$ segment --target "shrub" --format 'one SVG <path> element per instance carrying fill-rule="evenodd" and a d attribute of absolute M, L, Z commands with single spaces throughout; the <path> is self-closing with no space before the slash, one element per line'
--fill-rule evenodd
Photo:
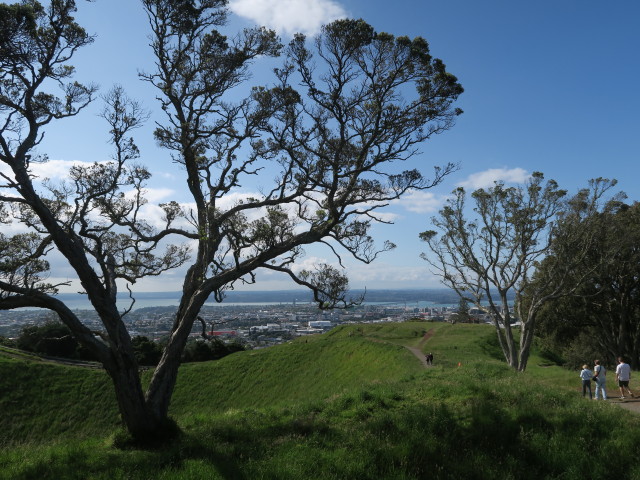
<path fill-rule="evenodd" d="M 0 335 L 0 345 L 8 347 L 12 347 L 12 348 L 16 347 L 16 341 L 12 339 Z"/>
<path fill-rule="evenodd" d="M 214 338 L 208 341 L 200 340 L 189 343 L 185 349 L 182 360 L 184 362 L 197 362 L 220 359 L 232 353 L 243 350 L 245 349 L 243 345 L 236 341 L 228 344 L 217 338 Z"/>
<path fill-rule="evenodd" d="M 16 341 L 17 348 L 39 354 L 74 359 L 93 360 L 90 352 L 80 346 L 80 345 L 72 335 L 68 327 L 61 323 L 56 321 L 49 321 L 42 325 L 25 327 Z"/>
<path fill-rule="evenodd" d="M 162 355 L 162 349 L 159 344 L 150 340 L 145 336 L 136 336 L 131 339 L 138 364 L 148 366 L 157 365 Z"/>

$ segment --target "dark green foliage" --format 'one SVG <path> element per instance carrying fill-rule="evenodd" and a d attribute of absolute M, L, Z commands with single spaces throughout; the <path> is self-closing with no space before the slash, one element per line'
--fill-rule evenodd
<path fill-rule="evenodd" d="M 188 345 L 185 349 L 183 356 L 183 362 L 199 362 L 213 359 L 213 353 L 209 347 L 208 344 L 203 341 L 195 341 Z"/>
<path fill-rule="evenodd" d="M 590 210 L 588 204 L 578 204 L 574 207 L 581 213 L 580 222 L 560 225 L 562 229 L 574 229 L 574 235 L 592 239 L 589 249 L 583 260 L 572 273 L 573 282 L 582 276 L 586 278 L 570 297 L 558 299 L 543 309 L 539 316 L 540 335 L 562 355 L 570 366 L 574 367 L 597 358 L 608 364 L 615 365 L 617 356 L 626 356 L 634 369 L 640 367 L 640 249 L 640 204 L 625 205 L 617 195 L 600 210 Z M 572 262 L 570 256 L 579 254 L 560 245 L 555 245 L 551 255 L 541 265 L 540 272 L 551 269 L 550 265 L 559 258 L 563 261 Z M 545 279 L 535 278 L 536 283 L 544 283 Z M 562 242 L 563 236 L 559 234 L 557 243 Z"/>
<path fill-rule="evenodd" d="M 7 47 L 10 41 L 17 36 L 31 36 L 35 34 L 36 25 L 35 18 L 36 9 L 42 10 L 41 5 L 15 4 L 8 5 L 6 4 L 0 4 L 0 56 L 4 57 L 10 53 L 13 49 Z"/>
<path fill-rule="evenodd" d="M 233 341 L 229 343 L 227 343 L 223 344 L 226 351 L 226 354 L 229 354 L 246 350 L 245 346 L 243 344 L 236 340 Z"/>
<path fill-rule="evenodd" d="M 235 352 L 244 350 L 244 347 L 240 343 L 236 342 L 228 344 L 217 338 L 214 338 L 208 341 L 198 340 L 189 343 L 185 349 L 182 362 L 199 362 L 211 360 L 217 360 Z"/>
<path fill-rule="evenodd" d="M 72 16 L 76 9 L 75 2 L 71 0 L 53 0 L 45 7 L 37 1 L 29 0 L 21 4 L 10 5 L 0 4 L 0 85 L 5 85 L 0 103 L 4 105 L 21 105 L 24 101 L 29 109 L 18 109 L 23 116 L 29 110 L 36 116 L 33 120 L 44 126 L 53 119 L 74 115 L 92 98 L 95 88 L 74 82 L 65 83 L 72 75 L 75 69 L 65 63 L 73 51 L 92 42 L 93 38 L 75 22 Z M 31 91 L 29 95 L 23 96 L 23 89 L 46 78 L 60 83 L 66 96 L 59 96 L 45 91 Z M 5 125 L 2 133 L 10 131 Z"/>
<path fill-rule="evenodd" d="M 468 301 L 464 298 L 459 298 L 458 307 L 456 312 L 450 315 L 449 320 L 452 323 L 458 323 L 456 322 L 466 323 L 472 321 L 471 317 L 469 313 L 470 310 Z"/>
<path fill-rule="evenodd" d="M 73 359 L 93 360 L 93 358 L 87 350 L 81 347 L 67 326 L 57 321 L 50 321 L 42 325 L 25 327 L 16 341 L 16 347 L 23 350 L 44 355 Z"/>
<path fill-rule="evenodd" d="M 457 313 L 458 315 L 461 319 L 460 321 L 468 321 L 469 319 L 469 306 L 468 301 L 464 298 L 460 298 L 459 301 Z"/>
<path fill-rule="evenodd" d="M 548 342 L 544 339 L 540 337 L 535 339 L 534 343 L 537 347 L 539 352 L 539 356 L 544 360 L 549 362 L 554 365 L 560 366 L 565 365 L 566 361 L 560 353 L 561 349 L 557 348 L 553 344 Z M 575 368 L 579 367 L 576 363 Z M 593 358 L 599 358 L 598 356 Z"/>
<path fill-rule="evenodd" d="M 600 359 L 602 363 L 606 368 L 615 370 L 617 363 L 616 358 L 611 358 L 600 348 L 598 348 L 597 341 L 593 336 L 591 332 L 582 331 L 569 343 L 561 346 L 558 350 L 562 355 L 563 365 L 572 370 L 580 369 L 583 364 L 588 364 L 592 368 L 595 359 Z"/>
<path fill-rule="evenodd" d="M 136 336 L 132 338 L 132 342 L 137 362 L 141 365 L 149 366 L 150 365 L 157 365 L 162 354 L 162 347 L 157 343 L 150 340 L 145 336 Z"/>

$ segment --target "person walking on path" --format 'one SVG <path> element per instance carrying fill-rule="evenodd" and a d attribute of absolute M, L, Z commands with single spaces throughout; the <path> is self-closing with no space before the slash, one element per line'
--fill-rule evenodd
<path fill-rule="evenodd" d="M 593 372 L 589 370 L 586 364 L 582 366 L 582 370 L 579 375 L 582 380 L 582 391 L 583 397 L 585 397 L 587 388 L 589 392 L 589 398 L 592 399 L 591 378 L 592 380 Z"/>
<path fill-rule="evenodd" d="M 631 369 L 629 365 L 625 362 L 623 357 L 618 357 L 618 365 L 616 369 L 616 379 L 621 393 L 620 399 L 625 399 L 624 392 L 624 388 L 628 392 L 629 396 L 633 398 L 634 396 L 629 387 L 630 378 L 631 374 Z"/>
<path fill-rule="evenodd" d="M 594 376 L 593 378 L 595 382 L 595 399 L 599 400 L 601 396 L 603 400 L 607 400 L 606 383 L 606 371 L 605 367 L 601 365 L 599 360 L 594 360 Z"/>
<path fill-rule="evenodd" d="M 430 353 L 426 355 L 426 361 L 428 365 L 432 365 L 433 363 L 433 355 L 434 354 Z"/>

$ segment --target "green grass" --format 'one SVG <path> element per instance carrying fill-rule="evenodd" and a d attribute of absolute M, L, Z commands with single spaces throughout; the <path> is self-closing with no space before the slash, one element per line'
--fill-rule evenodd
<path fill-rule="evenodd" d="M 266 349 L 238 353 L 214 362 L 184 364 L 181 368 L 177 388 L 172 401 L 172 414 L 178 417 L 189 414 L 195 410 L 199 413 L 223 412 L 228 409 L 253 407 L 282 406 L 324 398 L 374 382 L 392 382 L 406 376 L 420 372 L 422 367 L 405 347 L 381 342 L 372 342 L 361 336 L 351 334 L 352 328 L 338 328 L 333 334 L 302 338 L 290 343 Z"/>
<path fill-rule="evenodd" d="M 99 435 L 105 431 L 111 431 L 118 426 L 117 408 L 115 404 L 115 397 L 110 381 L 102 371 L 46 363 L 32 357 L 19 357 L 0 355 L 0 447 L 16 443 L 24 443 L 73 438 L 83 438 L 90 435 Z"/>
<path fill-rule="evenodd" d="M 640 461 L 634 453 L 640 441 L 640 418 L 611 404 L 584 401 L 579 395 L 577 374 L 547 365 L 534 355 L 526 373 L 515 373 L 496 357 L 491 327 L 418 322 L 405 324 L 353 325 L 270 349 L 237 353 L 218 361 L 183 366 L 171 410 L 184 433 L 177 441 L 157 451 L 114 449 L 115 417 L 104 373 L 77 368 L 55 366 L 0 357 L 4 407 L 4 388 L 24 383 L 20 407 L 14 406 L 11 413 L 34 408 L 36 389 L 48 384 L 55 409 L 50 414 L 38 409 L 31 421 L 31 431 L 11 424 L 25 421 L 26 416 L 4 420 L 3 427 L 12 430 L 13 442 L 0 452 L 0 479 L 337 479 L 527 479 L 640 478 Z M 426 369 L 402 344 L 434 352 L 435 367 Z M 58 425 L 65 414 L 74 429 L 45 428 L 46 421 Z M 13 383 L 5 376 L 18 368 L 25 373 Z M 427 331 L 433 335 L 425 342 L 422 338 Z"/>

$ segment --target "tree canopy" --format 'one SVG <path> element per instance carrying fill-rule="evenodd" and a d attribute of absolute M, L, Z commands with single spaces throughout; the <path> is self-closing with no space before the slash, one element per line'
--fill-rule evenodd
<path fill-rule="evenodd" d="M 626 205 L 620 195 L 610 200 L 598 210 L 593 210 L 588 213 L 589 220 L 578 224 L 578 235 L 593 237 L 588 253 L 576 267 L 573 276 L 585 276 L 584 280 L 572 296 L 556 300 L 544 308 L 540 314 L 542 336 L 551 341 L 568 362 L 582 362 L 593 359 L 585 358 L 586 352 L 590 352 L 609 364 L 614 365 L 618 356 L 625 356 L 635 369 L 640 365 L 640 312 L 638 303 L 640 292 L 640 260 L 638 247 L 640 240 L 640 206 L 636 203 Z M 558 253 L 552 252 L 547 261 L 543 262 L 540 271 L 545 271 Z M 575 253 L 570 250 L 562 250 L 562 256 L 571 263 Z M 533 278 L 536 283 L 542 282 L 544 278 Z"/>
<path fill-rule="evenodd" d="M 472 209 L 467 208 L 465 190 L 460 188 L 453 192 L 453 197 L 432 221 L 438 231 L 425 231 L 419 236 L 429 244 L 431 252 L 421 255 L 442 277 L 444 284 L 452 288 L 463 298 L 486 310 L 492 318 L 505 359 L 515 369 L 522 370 L 526 368 L 540 309 L 550 301 L 573 293 L 590 273 L 589 269 L 576 273 L 593 244 L 593 236 L 579 230 L 577 226 L 589 221 L 589 213 L 597 206 L 597 202 L 612 185 L 607 181 L 599 179 L 566 202 L 566 193 L 552 180 L 545 182 L 543 173 L 535 172 L 524 186 L 508 187 L 499 181 L 489 189 L 479 189 L 470 194 L 474 203 Z M 520 332 L 518 342 L 513 332 L 513 326 L 517 321 Z M 515 298 L 513 309 L 508 299 L 511 293 Z M 546 268 L 539 268 L 542 261 L 546 262 Z M 539 281 L 531 282 L 535 274 Z"/>

